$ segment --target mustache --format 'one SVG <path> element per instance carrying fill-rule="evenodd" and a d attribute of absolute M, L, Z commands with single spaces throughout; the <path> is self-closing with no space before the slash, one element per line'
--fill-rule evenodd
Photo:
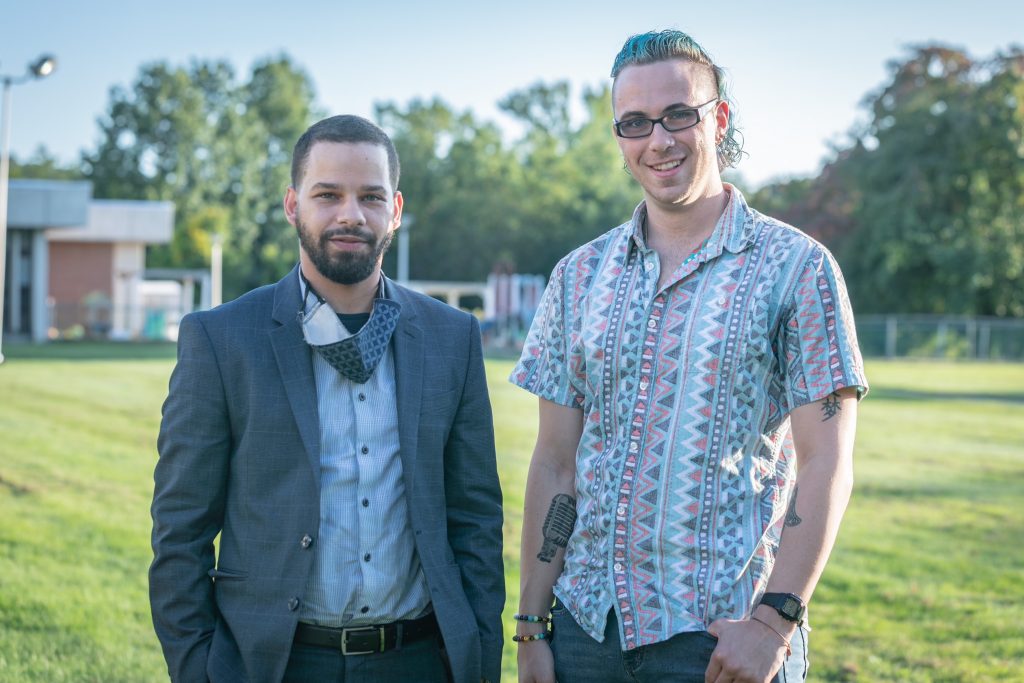
<path fill-rule="evenodd" d="M 332 228 L 324 231 L 320 237 L 320 241 L 324 242 L 337 237 L 354 237 L 371 244 L 375 242 L 374 236 L 371 231 L 358 228 Z"/>

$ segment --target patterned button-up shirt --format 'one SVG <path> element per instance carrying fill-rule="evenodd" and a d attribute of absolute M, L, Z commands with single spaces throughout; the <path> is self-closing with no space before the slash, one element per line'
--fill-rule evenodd
<path fill-rule="evenodd" d="M 630 221 L 570 253 L 556 265 L 511 382 L 543 398 L 584 411 L 584 428 L 576 456 L 577 520 L 554 592 L 588 633 L 602 641 L 609 609 L 616 610 L 624 650 L 662 641 L 680 632 L 702 630 L 719 617 L 742 618 L 749 614 L 771 572 L 796 474 L 789 415 L 796 407 L 823 399 L 842 387 L 868 389 L 843 278 L 829 251 L 802 232 L 748 208 L 739 190 L 728 186 L 730 201 L 702 252 L 681 266 L 659 290 L 659 256 L 644 243 L 645 204 L 640 204 Z"/>

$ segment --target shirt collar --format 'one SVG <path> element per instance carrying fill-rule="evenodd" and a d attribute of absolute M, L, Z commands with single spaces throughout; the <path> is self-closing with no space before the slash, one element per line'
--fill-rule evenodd
<path fill-rule="evenodd" d="M 723 184 L 730 197 L 727 205 L 708 240 L 705 252 L 707 260 L 717 257 L 725 250 L 734 253 L 740 253 L 752 245 L 755 239 L 756 222 L 752 213 L 739 189 L 728 183 Z M 635 209 L 629 225 L 630 248 L 642 251 L 647 249 L 644 233 L 644 228 L 647 218 L 647 209 L 645 201 L 641 201 Z"/>
<path fill-rule="evenodd" d="M 302 304 L 302 313 L 308 313 L 319 302 L 324 301 L 320 295 L 313 289 L 301 271 L 301 266 L 296 269 L 299 284 L 299 288 Z M 374 299 L 390 299 L 387 283 L 387 279 L 381 270 L 379 277 L 378 288 Z"/>

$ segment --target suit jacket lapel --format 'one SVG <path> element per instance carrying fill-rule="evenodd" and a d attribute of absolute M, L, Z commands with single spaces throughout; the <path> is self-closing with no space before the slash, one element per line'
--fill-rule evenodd
<path fill-rule="evenodd" d="M 301 304 L 297 267 L 275 286 L 273 318 L 280 326 L 271 331 L 270 336 L 275 356 L 290 407 L 292 411 L 318 487 L 320 483 L 320 445 L 316 382 L 313 372 L 311 348 L 305 342 L 297 313 Z"/>
<path fill-rule="evenodd" d="M 418 439 L 419 418 L 422 396 L 422 372 L 424 353 L 422 331 L 418 322 L 416 302 L 390 280 L 386 280 L 386 295 L 403 306 L 393 337 L 396 389 L 396 399 L 399 428 L 399 442 L 403 471 L 403 477 L 407 492 L 411 493 L 413 489 Z M 409 500 L 416 500 L 410 496 Z"/>

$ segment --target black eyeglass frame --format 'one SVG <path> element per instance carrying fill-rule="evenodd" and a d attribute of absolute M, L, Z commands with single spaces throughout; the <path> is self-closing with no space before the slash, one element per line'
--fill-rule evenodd
<path fill-rule="evenodd" d="M 639 139 L 647 137 L 653 134 L 656 124 L 660 124 L 667 132 L 679 132 L 696 126 L 703 120 L 710 106 L 719 102 L 721 98 L 716 98 L 695 107 L 677 109 L 670 111 L 661 117 L 657 118 L 634 117 L 621 121 L 613 119 L 613 126 L 617 136 L 627 139 Z M 650 130 L 642 135 L 624 135 L 620 126 L 626 123 L 632 123 L 639 121 L 650 122 Z M 666 126 L 666 119 L 691 112 L 696 113 L 696 120 L 692 123 L 678 128 Z"/>

